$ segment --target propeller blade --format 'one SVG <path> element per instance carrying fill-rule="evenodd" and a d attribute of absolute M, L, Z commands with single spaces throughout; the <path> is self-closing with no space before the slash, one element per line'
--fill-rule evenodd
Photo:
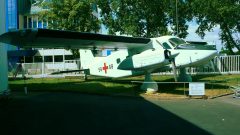
<path fill-rule="evenodd" d="M 175 57 L 179 55 L 179 52 L 176 52 L 172 51 L 172 52 L 166 49 L 164 52 L 165 58 L 169 60 L 169 63 L 170 61 L 172 65 L 172 69 L 174 74 L 174 79 L 176 83 L 177 81 L 177 71 L 175 61 Z"/>
<path fill-rule="evenodd" d="M 175 61 L 175 59 L 172 59 L 171 61 L 173 73 L 174 74 L 174 78 L 175 82 L 179 81 L 177 79 L 177 71 Z"/>
<path fill-rule="evenodd" d="M 174 59 L 175 59 L 175 57 L 179 55 L 179 53 L 173 52 L 172 52 L 169 57 L 170 60 Z M 174 61 L 175 61 L 176 60 L 174 60 Z"/>

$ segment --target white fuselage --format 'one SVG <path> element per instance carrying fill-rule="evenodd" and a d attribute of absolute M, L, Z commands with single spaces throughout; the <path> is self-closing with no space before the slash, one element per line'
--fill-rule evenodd
<path fill-rule="evenodd" d="M 121 50 L 117 51 L 106 57 L 96 57 L 90 61 L 90 58 L 88 68 L 91 75 L 111 77 L 115 78 L 128 76 L 145 74 L 146 72 L 150 73 L 157 70 L 167 66 L 171 69 L 171 65 L 169 59 L 166 59 L 164 52 L 166 49 L 171 52 L 171 54 L 175 59 L 175 63 L 177 68 L 187 67 L 192 66 L 198 66 L 204 63 L 206 63 L 210 60 L 215 57 L 217 53 L 216 50 L 192 49 L 177 49 L 167 40 L 170 38 L 177 38 L 173 36 L 163 36 L 165 37 L 152 38 L 152 43 L 150 47 L 146 50 L 140 53 L 129 56 L 128 50 Z"/>

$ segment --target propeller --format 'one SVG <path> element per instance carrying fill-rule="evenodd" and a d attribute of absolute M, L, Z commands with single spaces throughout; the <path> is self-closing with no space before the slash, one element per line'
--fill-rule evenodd
<path fill-rule="evenodd" d="M 175 82 L 179 81 L 177 79 L 177 71 L 175 62 L 175 58 L 174 58 L 170 60 L 172 65 L 173 75 L 174 73 L 174 78 Z"/>
<path fill-rule="evenodd" d="M 174 75 L 174 79 L 176 83 L 177 81 L 177 71 L 175 61 L 175 57 L 180 53 L 176 53 L 172 54 L 170 53 L 172 52 L 166 49 L 164 52 L 165 56 L 165 58 L 169 60 L 170 63 L 171 61 L 173 73 Z"/>

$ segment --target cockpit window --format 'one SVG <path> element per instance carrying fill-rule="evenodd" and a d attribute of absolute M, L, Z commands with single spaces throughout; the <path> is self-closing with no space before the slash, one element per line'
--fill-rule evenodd
<path fill-rule="evenodd" d="M 171 47 L 165 42 L 163 43 L 162 44 L 163 48 L 166 49 L 171 49 Z"/>
<path fill-rule="evenodd" d="M 169 41 L 172 45 L 174 47 L 175 47 L 182 44 L 186 44 L 186 43 L 183 39 L 177 38 L 170 38 Z"/>

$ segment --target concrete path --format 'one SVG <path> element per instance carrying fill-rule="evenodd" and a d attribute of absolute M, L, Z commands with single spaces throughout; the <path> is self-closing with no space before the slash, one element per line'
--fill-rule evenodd
<path fill-rule="evenodd" d="M 14 95 L 10 101 L 0 101 L 0 134 L 3 135 L 77 135 L 83 134 L 84 135 L 94 134 L 129 135 L 139 134 L 138 135 L 181 134 L 197 135 L 212 134 L 226 135 L 227 134 L 236 135 L 240 133 L 240 116 L 240 100 L 229 97 L 207 100 L 186 99 L 176 100 L 167 100 L 145 99 L 141 97 L 137 98 L 126 97 L 87 95 L 76 93 L 34 93 L 27 96 L 19 94 Z"/>

